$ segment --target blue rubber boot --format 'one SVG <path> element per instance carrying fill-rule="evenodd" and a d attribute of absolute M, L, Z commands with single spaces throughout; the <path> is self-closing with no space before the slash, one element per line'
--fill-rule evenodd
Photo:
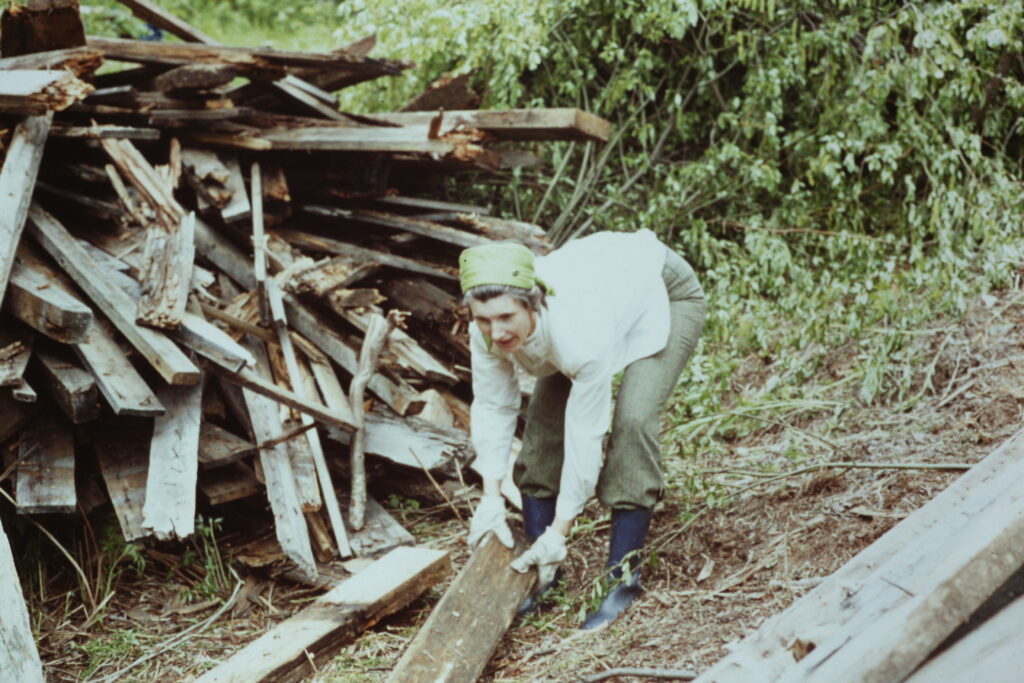
<path fill-rule="evenodd" d="M 581 627 L 582 630 L 590 630 L 599 628 L 609 623 L 619 616 L 639 595 L 642 589 L 639 578 L 640 557 L 639 552 L 642 548 L 648 532 L 652 517 L 652 511 L 648 509 L 613 510 L 611 536 L 609 544 L 608 579 L 615 584 L 605 597 L 598 609 L 588 615 Z M 624 568 L 627 564 L 630 572 L 623 578 Z"/>
<path fill-rule="evenodd" d="M 525 533 L 531 543 L 535 541 L 544 532 L 554 519 L 555 515 L 556 502 L 555 498 L 537 498 L 522 494 L 522 510 Z M 536 610 L 543 595 L 561 581 L 562 573 L 560 568 L 551 582 L 540 587 L 533 593 L 525 598 L 517 609 L 517 617 L 523 616 Z"/>

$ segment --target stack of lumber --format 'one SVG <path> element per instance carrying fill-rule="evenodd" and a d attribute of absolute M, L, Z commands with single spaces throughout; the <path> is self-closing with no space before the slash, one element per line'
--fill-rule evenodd
<path fill-rule="evenodd" d="M 956 680 L 968 671 L 980 681 L 1018 681 L 1024 676 L 1020 655 L 1024 643 L 1019 626 L 1024 578 L 1024 434 L 1021 430 L 935 498 L 894 527 L 812 591 L 731 650 L 730 654 L 697 679 L 700 683 L 725 683 L 787 681 L 826 682 L 911 682 Z"/>
<path fill-rule="evenodd" d="M 193 533 L 197 508 L 214 506 L 217 516 L 230 517 L 233 500 L 265 495 L 273 518 L 276 556 L 296 575 L 312 582 L 330 558 L 375 555 L 413 539 L 366 494 L 365 452 L 414 468 L 457 476 L 473 455 L 466 436 L 470 395 L 466 312 L 459 306 L 456 259 L 462 248 L 511 237 L 543 252 L 548 245 L 540 227 L 490 216 L 482 206 L 418 198 L 409 191 L 459 170 L 492 172 L 533 159 L 506 141 L 606 141 L 610 124 L 576 109 L 488 111 L 442 109 L 468 101 L 464 79 L 452 79 L 416 100 L 439 108 L 368 116 L 339 112 L 335 90 L 372 79 L 399 76 L 409 63 L 370 57 L 372 38 L 328 54 L 223 46 L 148 2 L 123 0 L 137 15 L 177 37 L 171 43 L 83 36 L 73 0 L 35 1 L 5 12 L 0 71 L 0 442 L 12 504 L 23 514 L 87 512 L 110 501 L 126 539 L 182 539 Z"/>

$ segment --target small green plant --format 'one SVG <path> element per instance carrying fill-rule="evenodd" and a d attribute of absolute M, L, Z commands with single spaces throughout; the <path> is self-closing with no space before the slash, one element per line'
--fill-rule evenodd
<path fill-rule="evenodd" d="M 223 520 L 219 518 L 206 518 L 199 514 L 196 521 L 195 532 L 190 541 L 190 545 L 183 554 L 180 561 L 182 567 L 196 567 L 200 569 L 203 577 L 197 584 L 183 592 L 184 598 L 191 600 L 215 598 L 230 590 L 233 584 L 230 575 L 231 570 L 223 555 L 217 539 L 217 535 Z"/>
<path fill-rule="evenodd" d="M 88 679 L 101 667 L 108 663 L 115 663 L 123 661 L 139 653 L 144 644 L 145 636 L 135 629 L 124 629 L 115 631 L 96 637 L 92 637 L 74 646 L 79 649 L 87 656 L 87 662 L 82 674 L 82 679 Z"/>

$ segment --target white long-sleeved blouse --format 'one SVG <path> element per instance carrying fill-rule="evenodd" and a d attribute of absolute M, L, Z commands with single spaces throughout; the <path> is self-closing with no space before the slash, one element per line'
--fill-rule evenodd
<path fill-rule="evenodd" d="M 670 325 L 668 295 L 661 275 L 667 248 L 647 229 L 631 233 L 599 233 L 571 242 L 534 262 L 537 274 L 554 291 L 536 317 L 536 328 L 515 353 L 505 354 L 495 345 L 490 345 L 475 324 L 470 326 L 473 391 L 471 437 L 477 456 L 473 466 L 484 478 L 502 479 L 505 475 L 521 400 L 516 365 L 537 378 L 561 372 L 572 380 L 565 416 L 565 452 L 556 511 L 558 518 L 570 520 L 576 517 L 593 494 L 602 464 L 602 441 L 612 418 L 612 378 L 629 363 L 661 351 L 667 342 Z"/>

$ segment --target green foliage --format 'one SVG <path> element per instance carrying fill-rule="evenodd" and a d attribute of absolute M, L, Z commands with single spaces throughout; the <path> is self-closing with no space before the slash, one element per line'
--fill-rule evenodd
<path fill-rule="evenodd" d="M 195 533 L 189 540 L 189 546 L 183 554 L 180 563 L 182 567 L 196 566 L 202 569 L 203 578 L 194 586 L 182 592 L 187 599 L 192 600 L 215 598 L 222 595 L 231 589 L 234 583 L 229 575 L 230 569 L 218 544 L 217 533 L 223 520 L 217 518 L 205 518 L 200 514 L 196 519 Z"/>

